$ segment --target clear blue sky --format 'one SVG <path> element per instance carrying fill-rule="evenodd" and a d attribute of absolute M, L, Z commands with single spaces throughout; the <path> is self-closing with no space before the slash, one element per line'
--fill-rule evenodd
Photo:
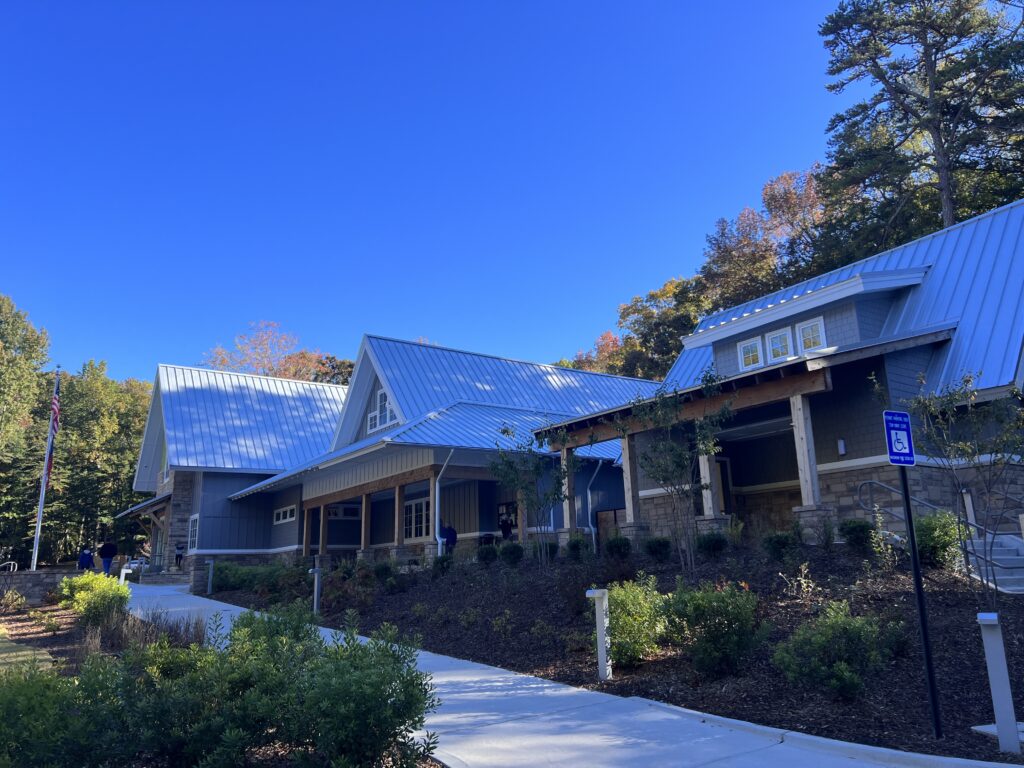
<path fill-rule="evenodd" d="M 107 359 L 113 376 L 151 378 L 157 362 L 196 364 L 211 345 L 229 341 L 252 320 L 277 320 L 309 347 L 353 357 L 362 333 L 371 332 L 546 362 L 572 354 L 616 323 L 618 304 L 695 269 L 714 220 L 758 203 L 761 184 L 782 171 L 802 169 L 825 155 L 825 122 L 847 101 L 824 91 L 826 57 L 816 28 L 835 3 L 543 2 L 125 2 L 6 2 L 0 12 L 0 289 L 52 335 L 52 360 L 74 369 L 88 358 Z"/>

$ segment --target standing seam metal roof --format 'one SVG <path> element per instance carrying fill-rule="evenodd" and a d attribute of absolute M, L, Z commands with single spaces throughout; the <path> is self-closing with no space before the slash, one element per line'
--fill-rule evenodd
<path fill-rule="evenodd" d="M 342 386 L 162 364 L 158 367 L 157 384 L 163 412 L 169 466 L 180 467 L 275 471 L 299 464 L 322 454 L 329 447 L 347 390 Z"/>

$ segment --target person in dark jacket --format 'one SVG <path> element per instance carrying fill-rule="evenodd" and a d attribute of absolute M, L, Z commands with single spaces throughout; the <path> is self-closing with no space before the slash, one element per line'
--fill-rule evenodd
<path fill-rule="evenodd" d="M 102 563 L 104 575 L 109 576 L 113 561 L 118 553 L 118 549 L 115 543 L 114 543 L 107 538 L 97 551 Z"/>
<path fill-rule="evenodd" d="M 78 570 L 91 570 L 95 568 L 95 563 L 93 553 L 89 547 L 83 547 L 79 556 L 77 566 Z"/>
<path fill-rule="evenodd" d="M 512 539 L 513 522 L 509 516 L 502 516 L 499 522 L 499 527 L 504 541 L 508 541 Z"/>
<path fill-rule="evenodd" d="M 457 530 L 452 526 L 442 525 L 441 533 L 444 539 L 445 545 L 445 554 L 453 554 L 457 541 Z"/>
<path fill-rule="evenodd" d="M 181 567 L 183 557 L 185 553 L 185 544 L 179 541 L 175 545 L 175 567 L 180 569 Z"/>

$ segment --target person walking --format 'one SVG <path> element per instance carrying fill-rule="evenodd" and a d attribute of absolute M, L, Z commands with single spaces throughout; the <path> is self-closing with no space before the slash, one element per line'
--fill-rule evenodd
<path fill-rule="evenodd" d="M 77 569 L 81 571 L 87 570 L 91 570 L 95 568 L 95 561 L 91 549 L 87 546 L 82 548 L 78 560 Z"/>
<path fill-rule="evenodd" d="M 117 545 L 108 539 L 105 539 L 103 544 L 98 548 L 98 553 L 102 563 L 104 575 L 109 576 L 113 561 L 118 553 Z"/>
<path fill-rule="evenodd" d="M 457 530 L 452 526 L 442 524 L 441 533 L 444 540 L 444 544 L 445 554 L 450 555 L 454 552 L 457 542 Z"/>
<path fill-rule="evenodd" d="M 175 567 L 180 570 L 182 561 L 185 551 L 185 547 L 184 543 L 180 541 L 175 544 Z"/>

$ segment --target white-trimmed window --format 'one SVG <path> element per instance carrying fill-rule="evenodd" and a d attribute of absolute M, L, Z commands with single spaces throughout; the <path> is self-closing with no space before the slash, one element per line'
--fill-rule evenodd
<path fill-rule="evenodd" d="M 397 417 L 388 400 L 388 396 L 385 390 L 382 388 L 378 390 L 375 400 L 375 408 L 370 410 L 367 417 L 367 432 L 373 432 L 384 428 L 397 421 Z"/>
<path fill-rule="evenodd" d="M 766 335 L 766 346 L 768 363 L 771 363 L 787 359 L 794 356 L 794 352 L 792 339 L 792 335 L 789 328 L 784 328 Z"/>
<path fill-rule="evenodd" d="M 350 504 L 334 503 L 326 505 L 328 520 L 356 520 L 360 519 L 360 506 L 356 504 Z"/>
<path fill-rule="evenodd" d="M 427 537 L 431 536 L 430 507 L 429 498 L 405 501 L 404 510 L 404 537 L 407 540 Z"/>
<path fill-rule="evenodd" d="M 194 514 L 189 519 L 187 542 L 187 547 L 189 551 L 193 551 L 198 548 L 199 514 Z"/>
<path fill-rule="evenodd" d="M 811 351 L 822 348 L 826 346 L 823 318 L 818 317 L 799 324 L 796 326 L 797 337 L 801 353 Z"/>
<path fill-rule="evenodd" d="M 275 525 L 280 524 L 284 524 L 295 520 L 297 511 L 295 505 L 288 507 L 274 510 L 273 515 L 273 522 Z"/>
<path fill-rule="evenodd" d="M 763 354 L 760 336 L 737 343 L 737 350 L 739 366 L 741 371 L 746 371 L 763 366 Z"/>

